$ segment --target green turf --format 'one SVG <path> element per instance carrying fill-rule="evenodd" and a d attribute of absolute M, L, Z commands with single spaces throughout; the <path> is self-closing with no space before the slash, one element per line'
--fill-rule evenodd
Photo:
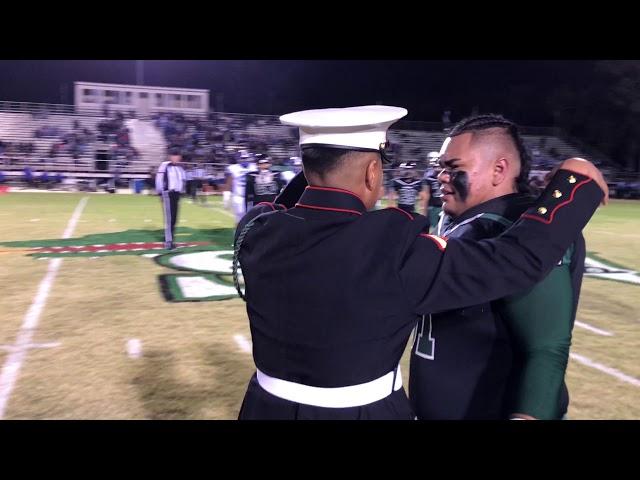
<path fill-rule="evenodd" d="M 6 418 L 60 418 L 235 419 L 253 367 L 251 356 L 241 351 L 234 339 L 235 334 L 250 338 L 244 303 L 238 299 L 175 303 L 165 301 L 159 278 L 169 276 L 175 289 L 175 276 L 192 275 L 139 255 L 144 252 L 115 254 L 73 254 L 64 258 L 34 336 L 33 343 L 60 342 L 58 347 L 29 349 L 8 406 Z M 5 227 L 0 234 L 0 284 L 4 289 L 0 301 L 0 345 L 13 345 L 25 315 L 46 272 L 49 260 L 39 260 L 31 247 L 162 241 L 162 214 L 158 198 L 149 196 L 85 194 L 18 193 L 0 195 L 0 220 Z M 589 278 L 585 280 L 577 319 L 615 334 L 606 338 L 577 327 L 574 331 L 572 351 L 640 379 L 640 286 Z M 571 418 L 640 418 L 640 389 L 571 360 L 567 378 L 572 398 L 570 413 Z M 640 202 L 616 201 L 597 212 L 585 231 L 588 250 L 609 261 L 627 268 L 640 269 Z M 233 225 L 232 215 L 222 209 L 220 198 L 209 197 L 207 207 L 181 201 L 177 241 L 201 241 L 209 244 L 192 249 L 229 249 Z M 81 198 L 89 198 L 71 239 L 59 240 Z M 143 358 L 128 358 L 125 343 L 133 337 L 142 340 Z M 407 352 L 402 360 L 406 384 L 408 372 Z M 8 353 L 0 349 L 0 365 Z"/>

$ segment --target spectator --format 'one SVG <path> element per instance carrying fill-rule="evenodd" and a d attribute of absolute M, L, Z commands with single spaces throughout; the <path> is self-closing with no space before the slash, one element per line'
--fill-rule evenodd
<path fill-rule="evenodd" d="M 48 172 L 44 170 L 41 175 L 39 179 L 39 183 L 47 189 L 49 188 L 50 184 L 50 178 Z"/>
<path fill-rule="evenodd" d="M 61 172 L 52 172 L 51 181 L 53 185 L 61 185 L 63 181 L 64 178 Z"/>
<path fill-rule="evenodd" d="M 34 173 L 30 167 L 29 166 L 25 166 L 23 171 L 24 175 L 24 179 L 26 183 L 30 186 L 35 186 L 35 177 Z"/>

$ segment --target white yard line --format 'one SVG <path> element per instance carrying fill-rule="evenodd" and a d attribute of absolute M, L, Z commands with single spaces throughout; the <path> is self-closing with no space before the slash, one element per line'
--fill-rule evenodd
<path fill-rule="evenodd" d="M 23 320 L 23 323 L 11 351 L 8 356 L 0 373 L 0 419 L 4 418 L 5 410 L 27 352 L 38 324 L 40 316 L 45 305 L 54 280 L 62 262 L 62 258 L 56 258 L 50 261 L 46 274 L 39 286 L 35 297 Z M 70 238 L 89 197 L 83 197 L 76 207 L 61 238 L 65 239 Z"/>
<path fill-rule="evenodd" d="M 83 197 L 80 201 L 73 213 L 71 218 L 63 234 L 62 238 L 67 239 L 71 237 L 80 217 L 85 206 L 88 201 L 89 197 Z"/>
<path fill-rule="evenodd" d="M 613 336 L 613 333 L 597 328 L 583 322 L 577 321 L 575 321 L 575 326 L 577 326 L 603 336 Z"/>
<path fill-rule="evenodd" d="M 212 207 L 212 210 L 223 214 L 231 218 L 235 219 L 235 215 L 221 208 L 216 207 Z"/>
<path fill-rule="evenodd" d="M 600 371 L 606 374 L 616 378 L 624 382 L 640 387 L 640 380 L 625 374 L 615 369 L 599 363 L 595 362 L 588 358 L 578 354 L 574 353 L 570 353 L 570 357 L 574 360 L 582 364 L 590 367 Z"/>
<path fill-rule="evenodd" d="M 51 348 L 60 346 L 60 342 L 50 342 L 48 343 L 42 343 L 28 344 L 23 346 L 24 349 L 49 348 Z M 0 350 L 3 350 L 7 352 L 13 352 L 18 350 L 18 347 L 11 345 L 0 345 Z"/>

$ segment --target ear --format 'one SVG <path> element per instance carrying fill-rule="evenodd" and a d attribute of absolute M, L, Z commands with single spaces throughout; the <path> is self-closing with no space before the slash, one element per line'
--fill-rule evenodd
<path fill-rule="evenodd" d="M 381 167 L 381 163 L 379 159 L 375 159 L 370 161 L 367 165 L 365 172 L 365 184 L 367 189 L 372 192 L 378 189 L 379 178 L 382 173 Z"/>
<path fill-rule="evenodd" d="M 509 162 L 506 158 L 502 157 L 495 161 L 493 172 L 493 185 L 495 186 L 499 185 L 504 182 L 508 175 L 510 166 Z"/>

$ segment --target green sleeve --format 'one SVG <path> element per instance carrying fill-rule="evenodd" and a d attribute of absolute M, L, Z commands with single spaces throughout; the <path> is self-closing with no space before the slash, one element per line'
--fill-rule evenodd
<path fill-rule="evenodd" d="M 500 302 L 500 312 L 505 320 L 513 339 L 514 351 L 514 367 L 507 399 L 509 413 L 524 413 L 539 419 L 558 419 L 563 412 L 559 412 L 559 400 L 567 366 L 573 323 L 573 292 L 569 265 L 564 264 L 555 268 L 548 276 L 527 293 L 509 297 Z"/>

